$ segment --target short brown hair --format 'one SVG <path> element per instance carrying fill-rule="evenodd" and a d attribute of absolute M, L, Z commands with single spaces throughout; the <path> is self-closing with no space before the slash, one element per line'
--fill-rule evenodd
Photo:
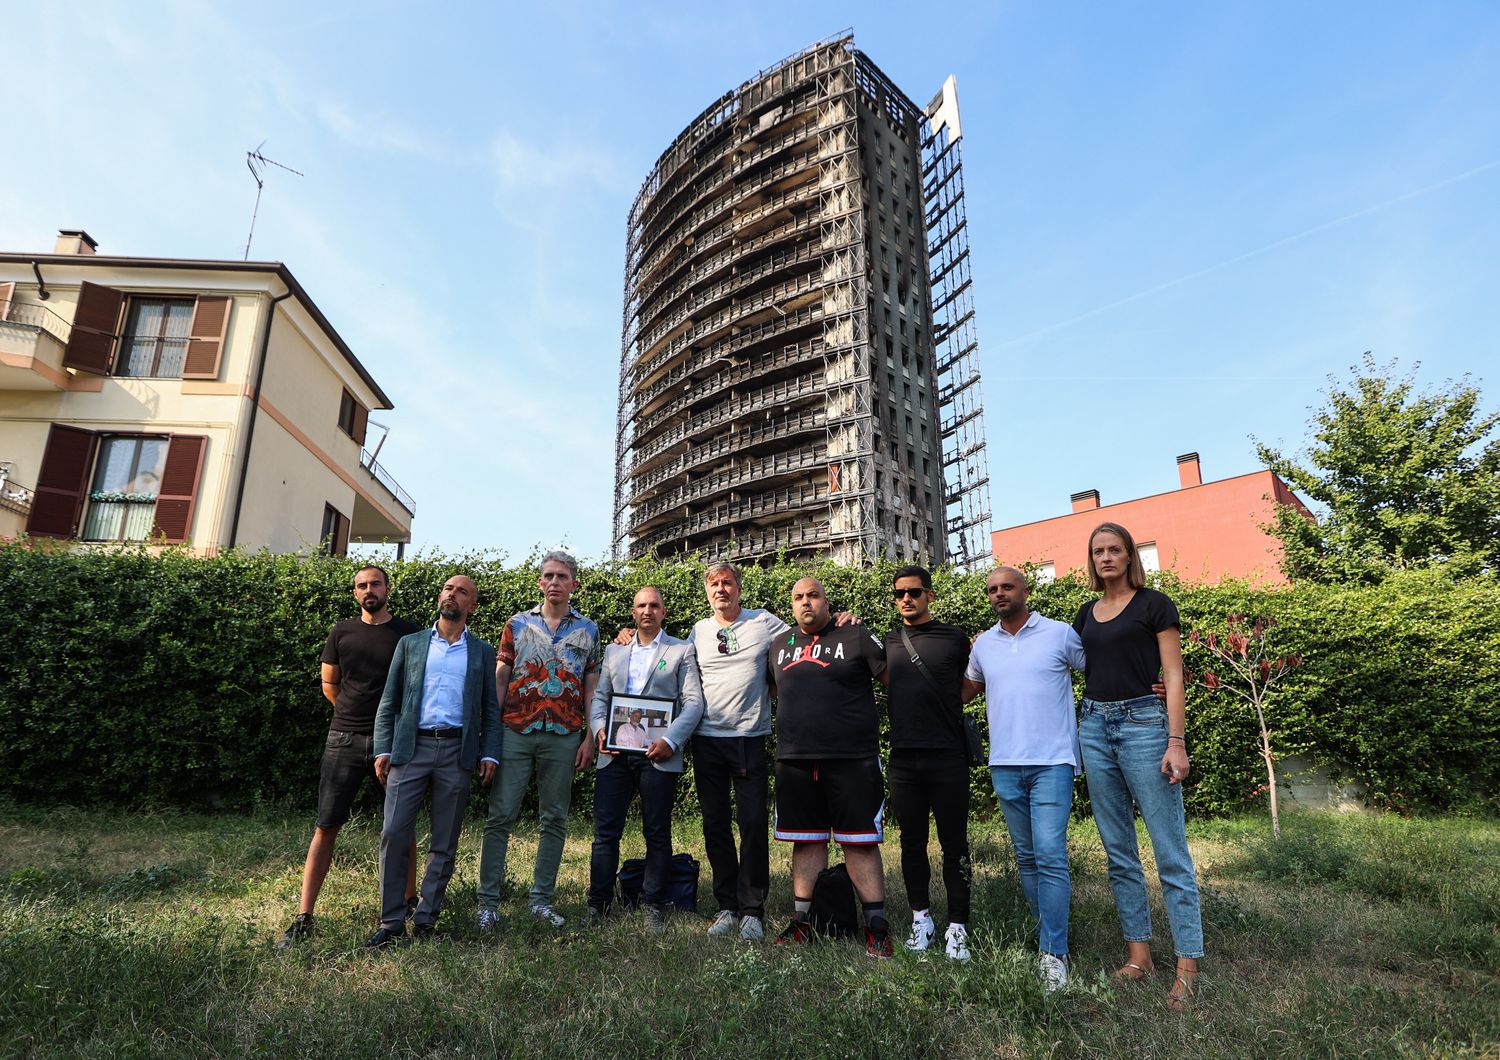
<path fill-rule="evenodd" d="M 1145 571 L 1132 535 L 1122 525 L 1112 522 L 1104 522 L 1095 527 L 1089 536 L 1086 552 L 1086 559 L 1089 589 L 1102 592 L 1104 585 L 1095 568 L 1092 556 L 1092 542 L 1098 534 L 1105 532 L 1113 533 L 1121 539 L 1125 546 L 1128 554 L 1127 583 L 1131 589 L 1139 589 L 1145 586 Z"/>
<path fill-rule="evenodd" d="M 390 577 L 387 571 L 382 567 L 376 564 L 364 564 L 355 571 L 351 581 L 351 589 L 353 589 L 358 581 L 358 575 L 365 570 L 376 570 L 380 572 L 387 588 L 390 589 Z"/>

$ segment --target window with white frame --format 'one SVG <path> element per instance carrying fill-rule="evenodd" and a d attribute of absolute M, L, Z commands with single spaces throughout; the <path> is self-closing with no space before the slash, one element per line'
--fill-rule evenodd
<path fill-rule="evenodd" d="M 1157 545 L 1153 542 L 1138 544 L 1138 554 L 1145 572 L 1150 573 L 1159 572 L 1160 568 Z"/>

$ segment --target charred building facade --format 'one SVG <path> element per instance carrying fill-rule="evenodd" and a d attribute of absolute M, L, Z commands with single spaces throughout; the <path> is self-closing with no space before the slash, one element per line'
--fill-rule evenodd
<path fill-rule="evenodd" d="M 627 236 L 613 538 L 615 556 L 693 553 L 753 562 L 786 553 L 861 565 L 883 558 L 966 564 L 988 558 L 989 503 L 956 101 L 951 77 L 926 109 L 913 104 L 844 34 L 804 49 L 723 96 L 689 125 L 662 155 L 632 205 Z"/>

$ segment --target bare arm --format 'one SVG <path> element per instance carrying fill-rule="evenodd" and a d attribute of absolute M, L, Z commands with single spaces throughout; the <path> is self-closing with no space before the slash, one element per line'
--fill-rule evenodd
<path fill-rule="evenodd" d="M 965 677 L 962 682 L 961 690 L 962 702 L 966 704 L 972 701 L 985 691 L 985 686 L 983 682 L 978 682 Z"/>
<path fill-rule="evenodd" d="M 1186 778 L 1191 769 L 1185 747 L 1185 692 L 1181 651 L 1181 634 L 1179 628 L 1173 627 L 1157 633 L 1163 680 L 1166 691 L 1166 706 L 1168 725 L 1168 744 L 1161 763 L 1161 772 L 1174 784 Z"/>
<path fill-rule="evenodd" d="M 335 665 L 321 662 L 320 667 L 321 688 L 324 696 L 330 704 L 335 704 L 341 681 L 341 669 Z"/>

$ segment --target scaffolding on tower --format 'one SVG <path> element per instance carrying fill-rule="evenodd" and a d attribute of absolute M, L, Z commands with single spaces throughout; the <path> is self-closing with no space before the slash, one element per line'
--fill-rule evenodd
<path fill-rule="evenodd" d="M 973 569 L 991 557 L 988 530 L 991 520 L 987 458 L 962 168 L 961 133 L 955 79 L 950 76 L 926 108 L 927 125 L 922 144 L 922 169 L 931 292 L 933 332 L 943 455 L 948 556 L 953 565 Z"/>

